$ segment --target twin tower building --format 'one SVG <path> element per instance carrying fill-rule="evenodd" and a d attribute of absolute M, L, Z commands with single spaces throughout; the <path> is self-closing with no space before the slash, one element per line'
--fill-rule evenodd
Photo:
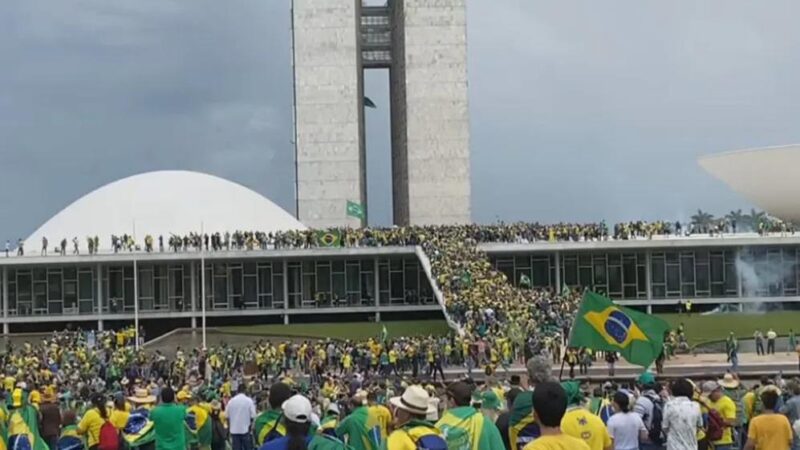
<path fill-rule="evenodd" d="M 390 0 L 382 6 L 363 5 L 361 0 L 293 0 L 292 12 L 295 98 L 297 209 L 300 221 L 310 227 L 350 226 L 357 227 L 365 224 L 365 214 L 348 214 L 348 202 L 367 205 L 366 158 L 364 123 L 364 70 L 388 68 L 390 83 L 392 196 L 393 222 L 398 225 L 414 225 L 468 223 L 470 219 L 470 155 L 466 52 L 466 0 Z"/>

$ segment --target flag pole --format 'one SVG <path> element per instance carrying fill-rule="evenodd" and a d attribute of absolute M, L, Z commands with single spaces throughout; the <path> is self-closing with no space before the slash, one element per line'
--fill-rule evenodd
<path fill-rule="evenodd" d="M 139 348 L 139 312 L 138 285 L 138 269 L 136 256 L 134 255 L 133 261 L 133 265 L 134 299 L 134 309 L 135 345 L 135 349 L 138 350 Z"/>
<path fill-rule="evenodd" d="M 205 291 L 206 287 L 205 278 L 205 272 L 204 257 L 205 255 L 203 245 L 204 224 L 201 220 L 200 246 L 201 252 L 201 310 L 202 332 L 202 344 L 204 351 L 207 347 L 206 317 L 206 298 Z"/>

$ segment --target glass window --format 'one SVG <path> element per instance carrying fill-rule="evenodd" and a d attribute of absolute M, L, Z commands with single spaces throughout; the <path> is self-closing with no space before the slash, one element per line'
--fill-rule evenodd
<path fill-rule="evenodd" d="M 607 278 L 605 260 L 595 259 L 594 264 L 594 285 L 605 285 Z"/>
<path fill-rule="evenodd" d="M 346 265 L 347 291 L 348 293 L 353 292 L 360 292 L 359 273 L 359 265 Z"/>
<path fill-rule="evenodd" d="M 250 304 L 257 304 L 257 278 L 253 276 L 246 276 L 244 279 L 244 299 L 245 303 Z"/>
<path fill-rule="evenodd" d="M 389 276 L 388 265 L 382 264 L 379 267 L 379 285 L 381 291 L 388 291 L 390 287 L 389 286 Z"/>
<path fill-rule="evenodd" d="M 717 282 L 724 282 L 725 277 L 724 274 L 724 262 L 721 255 L 716 256 L 712 255 L 710 259 L 710 280 L 712 283 Z"/>
<path fill-rule="evenodd" d="M 736 268 L 734 264 L 726 264 L 725 267 L 726 271 L 725 276 L 725 289 L 727 295 L 737 295 L 738 288 Z"/>
<path fill-rule="evenodd" d="M 412 290 L 418 293 L 418 281 L 419 267 L 416 265 L 410 265 L 406 267 L 405 274 L 405 290 Z"/>
<path fill-rule="evenodd" d="M 532 276 L 532 282 L 535 287 L 545 287 L 550 285 L 549 274 L 549 265 L 547 260 L 539 260 L 533 262 Z"/>
<path fill-rule="evenodd" d="M 301 280 L 300 267 L 291 265 L 288 266 L 288 289 L 289 295 L 301 294 Z"/>
<path fill-rule="evenodd" d="M 594 286 L 592 272 L 592 267 L 580 267 L 579 270 L 579 278 L 580 280 L 579 285 L 582 287 L 590 287 L 590 288 Z"/>
<path fill-rule="evenodd" d="M 333 292 L 334 298 L 341 299 L 346 297 L 345 275 L 340 273 L 336 273 L 332 275 Z"/>
<path fill-rule="evenodd" d="M 79 293 L 79 299 L 94 299 L 94 286 L 92 273 L 81 272 L 78 277 Z"/>
<path fill-rule="evenodd" d="M 153 288 L 153 275 L 152 271 L 146 270 L 148 271 L 140 271 L 139 282 L 139 297 L 142 298 L 142 297 L 147 298 L 154 297 Z"/>
<path fill-rule="evenodd" d="M 342 260 L 334 260 L 332 263 L 332 271 L 336 273 L 340 273 L 344 272 L 344 261 Z"/>
<path fill-rule="evenodd" d="M 609 294 L 614 295 L 620 295 L 622 292 L 622 272 L 620 266 L 610 266 L 608 269 L 608 282 Z"/>
<path fill-rule="evenodd" d="M 611 265 L 620 265 L 621 263 L 621 255 L 618 253 L 610 253 L 607 255 L 608 259 L 608 264 Z"/>
<path fill-rule="evenodd" d="M 48 291 L 49 300 L 63 300 L 62 283 L 62 277 L 60 273 L 50 273 L 48 277 Z"/>
<path fill-rule="evenodd" d="M 637 267 L 635 258 L 625 258 L 623 261 L 623 282 L 626 284 L 636 284 L 636 273 Z"/>
<path fill-rule="evenodd" d="M 231 278 L 231 283 L 232 295 L 237 296 L 241 296 L 242 292 L 242 269 L 237 267 L 232 269 L 230 274 Z"/>
<path fill-rule="evenodd" d="M 710 283 L 709 278 L 709 266 L 704 264 L 704 265 L 697 264 L 696 267 L 696 285 L 697 291 L 708 291 Z"/>
<path fill-rule="evenodd" d="M 403 276 L 403 272 L 390 272 L 390 297 L 393 299 L 403 299 L 404 297 L 403 286 L 404 288 Z"/>
<path fill-rule="evenodd" d="M 694 282 L 694 273 L 695 275 L 694 261 L 692 256 L 683 256 L 681 259 L 681 281 L 684 283 L 689 283 Z"/>
<path fill-rule="evenodd" d="M 272 272 L 271 268 L 267 267 L 259 267 L 258 271 L 259 279 L 259 294 L 269 294 L 273 293 L 272 280 Z"/>
<path fill-rule="evenodd" d="M 666 269 L 666 279 L 667 291 L 673 292 L 674 291 L 680 291 L 680 267 L 676 265 L 669 265 Z"/>
<path fill-rule="evenodd" d="M 578 285 L 577 264 L 577 260 L 573 258 L 567 259 L 565 258 L 563 265 L 563 275 L 564 281 L 567 285 L 572 286 Z"/>
<path fill-rule="evenodd" d="M 331 292 L 331 270 L 329 265 L 317 265 L 317 289 L 321 292 L 327 293 Z"/>
<path fill-rule="evenodd" d="M 271 291 L 273 297 L 275 302 L 280 302 L 284 301 L 284 295 L 283 284 L 284 276 L 281 271 L 281 274 L 274 274 L 272 280 L 272 286 L 277 287 Z"/>
<path fill-rule="evenodd" d="M 665 265 L 663 259 L 652 259 L 651 264 L 652 269 L 651 274 L 653 283 L 665 283 Z"/>

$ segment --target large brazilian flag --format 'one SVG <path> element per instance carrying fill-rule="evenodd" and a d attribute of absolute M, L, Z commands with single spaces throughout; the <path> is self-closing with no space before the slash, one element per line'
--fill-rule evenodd
<path fill-rule="evenodd" d="M 7 448 L 10 450 L 48 450 L 48 444 L 40 437 L 38 426 L 38 412 L 34 407 L 26 404 L 10 412 L 7 431 L 8 435 L 8 441 Z"/>
<path fill-rule="evenodd" d="M 320 230 L 315 232 L 315 237 L 317 246 L 322 247 L 340 247 L 342 244 L 342 238 L 340 230 L 331 229 L 333 230 Z"/>
<path fill-rule="evenodd" d="M 210 406 L 208 409 L 203 405 L 193 405 L 187 409 L 187 413 L 185 421 L 188 431 L 187 437 L 190 444 L 197 444 L 201 446 L 207 446 L 211 445 L 212 437 L 212 424 L 209 416 Z"/>
<path fill-rule="evenodd" d="M 613 351 L 618 352 L 631 364 L 648 367 L 657 359 L 663 348 L 664 333 L 669 330 L 669 324 L 660 318 L 616 305 L 609 299 L 599 294 L 586 291 L 573 324 L 569 343 L 570 347 L 586 347 L 594 350 Z"/>

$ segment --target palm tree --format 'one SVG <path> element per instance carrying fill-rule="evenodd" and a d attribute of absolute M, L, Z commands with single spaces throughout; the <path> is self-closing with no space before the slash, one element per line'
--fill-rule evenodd
<path fill-rule="evenodd" d="M 752 207 L 750 213 L 744 216 L 746 222 L 749 226 L 752 231 L 758 231 L 759 225 L 763 222 L 767 220 L 767 215 L 762 211 L 758 211 L 753 208 Z"/>
<path fill-rule="evenodd" d="M 709 229 L 715 219 L 713 215 L 698 209 L 696 214 L 690 217 L 691 223 L 696 229 L 700 229 L 704 230 Z"/>
<path fill-rule="evenodd" d="M 742 208 L 737 210 L 733 210 L 728 213 L 724 218 L 730 223 L 732 228 L 741 229 L 746 227 L 745 221 L 746 215 L 742 212 Z"/>

